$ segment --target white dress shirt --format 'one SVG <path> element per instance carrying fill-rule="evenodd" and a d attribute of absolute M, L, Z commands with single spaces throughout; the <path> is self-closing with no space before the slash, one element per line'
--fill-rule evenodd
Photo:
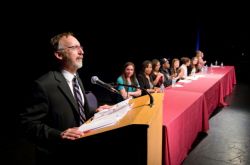
<path fill-rule="evenodd" d="M 72 81 L 73 83 L 73 77 L 74 79 L 75 75 L 65 70 L 62 70 L 61 72 L 65 78 L 68 84 L 73 95 L 74 96 L 73 85 Z M 83 104 L 84 106 L 84 99 L 83 94 L 81 88 L 80 89 L 80 93 L 82 98 Z"/>

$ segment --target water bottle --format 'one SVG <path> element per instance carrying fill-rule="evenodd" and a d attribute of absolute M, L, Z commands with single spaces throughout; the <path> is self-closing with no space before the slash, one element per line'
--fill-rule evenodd
<path fill-rule="evenodd" d="M 224 67 L 224 65 L 222 61 L 221 63 L 221 67 Z"/>
<path fill-rule="evenodd" d="M 164 92 L 165 87 L 163 83 L 160 85 L 160 88 L 161 92 Z"/>
<path fill-rule="evenodd" d="M 208 73 L 208 67 L 209 66 L 205 65 L 205 73 Z"/>
<path fill-rule="evenodd" d="M 175 87 L 176 81 L 176 79 L 174 77 L 172 80 L 172 87 Z"/>
<path fill-rule="evenodd" d="M 215 66 L 219 65 L 218 64 L 217 59 L 215 62 Z"/>
<path fill-rule="evenodd" d="M 195 77 L 195 69 L 192 69 L 191 74 L 191 76 Z"/>
<path fill-rule="evenodd" d="M 205 66 L 201 67 L 201 73 L 204 73 L 204 67 Z"/>

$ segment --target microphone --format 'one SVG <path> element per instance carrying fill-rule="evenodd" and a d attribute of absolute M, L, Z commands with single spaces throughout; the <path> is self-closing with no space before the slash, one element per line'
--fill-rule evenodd
<path fill-rule="evenodd" d="M 91 82 L 92 84 L 96 84 L 114 93 L 119 94 L 121 93 L 113 87 L 113 86 L 102 81 L 96 76 L 92 76 L 91 78 Z"/>
<path fill-rule="evenodd" d="M 147 93 L 147 96 L 148 94 L 150 98 L 150 102 L 149 106 L 152 107 L 154 100 L 151 94 L 145 89 L 134 85 L 130 85 L 117 83 L 117 86 L 120 86 L 118 85 L 123 86 L 130 87 L 138 89 L 140 89 L 145 92 Z"/>

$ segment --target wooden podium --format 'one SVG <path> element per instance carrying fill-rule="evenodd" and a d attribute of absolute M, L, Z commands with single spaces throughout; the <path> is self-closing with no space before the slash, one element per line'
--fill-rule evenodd
<path fill-rule="evenodd" d="M 85 134 L 85 136 L 73 142 L 74 144 L 70 146 L 71 154 L 74 153 L 74 156 L 77 152 L 77 157 L 82 157 L 84 161 L 86 161 L 92 164 L 118 164 L 116 165 L 125 164 L 133 164 L 162 165 L 162 113 L 163 97 L 163 93 L 156 93 L 152 95 L 154 99 L 154 103 L 152 107 L 149 106 L 149 96 L 147 95 L 135 99 L 129 100 L 132 105 L 132 109 L 120 120 L 114 125 L 99 129 L 90 131 Z"/>

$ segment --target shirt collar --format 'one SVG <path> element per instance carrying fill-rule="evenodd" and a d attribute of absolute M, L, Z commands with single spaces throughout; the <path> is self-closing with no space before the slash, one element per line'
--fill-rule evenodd
<path fill-rule="evenodd" d="M 76 74 L 73 74 L 65 70 L 62 70 L 61 72 L 65 78 L 68 82 L 71 82 L 75 75 Z"/>

